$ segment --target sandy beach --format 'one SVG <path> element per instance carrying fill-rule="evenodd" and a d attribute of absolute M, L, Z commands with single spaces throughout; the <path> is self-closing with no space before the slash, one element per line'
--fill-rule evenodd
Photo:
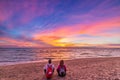
<path fill-rule="evenodd" d="M 66 60 L 65 63 L 67 67 L 67 73 L 66 77 L 62 78 L 58 77 L 57 72 L 55 71 L 52 79 L 50 80 L 120 80 L 120 57 L 116 57 L 112 58 L 87 58 L 72 60 Z M 0 80 L 46 80 L 45 76 L 44 75 L 43 69 L 44 65 L 48 62 L 38 62 L 34 63 L 29 63 L 19 64 L 3 66 L 0 66 Z M 53 61 L 53 64 L 55 65 L 55 69 L 56 68 L 59 62 L 60 61 Z"/>

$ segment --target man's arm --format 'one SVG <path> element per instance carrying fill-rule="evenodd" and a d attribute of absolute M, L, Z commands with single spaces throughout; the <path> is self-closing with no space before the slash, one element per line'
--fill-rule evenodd
<path fill-rule="evenodd" d="M 46 73 L 46 69 L 44 69 L 44 73 Z"/>
<path fill-rule="evenodd" d="M 46 73 L 46 64 L 44 67 L 44 73 Z"/>

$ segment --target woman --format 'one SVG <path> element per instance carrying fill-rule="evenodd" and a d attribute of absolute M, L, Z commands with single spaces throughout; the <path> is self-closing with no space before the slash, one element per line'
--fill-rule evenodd
<path fill-rule="evenodd" d="M 65 61 L 61 60 L 59 65 L 58 66 L 57 70 L 58 74 L 58 76 L 63 77 L 66 75 L 66 65 L 65 67 L 64 62 Z"/>

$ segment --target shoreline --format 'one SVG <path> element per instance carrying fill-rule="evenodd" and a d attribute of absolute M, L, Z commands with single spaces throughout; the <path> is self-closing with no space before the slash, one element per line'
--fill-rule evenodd
<path fill-rule="evenodd" d="M 29 61 L 17 62 L 7 62 L 3 63 L 5 62 L 1 63 L 0 62 L 0 66 L 8 66 L 21 64 L 25 64 L 38 63 L 42 63 L 47 62 L 47 58 L 46 60 L 33 61 Z M 103 56 L 105 57 L 83 57 L 76 59 L 64 59 L 64 61 L 74 60 L 85 59 L 90 59 L 93 58 L 91 59 L 102 58 L 120 58 L 115 56 L 116 57 L 112 56 L 114 57 L 110 56 L 110 57 Z M 52 59 L 52 61 L 60 61 L 61 59 L 56 60 Z"/>
<path fill-rule="evenodd" d="M 107 57 L 103 58 L 103 57 L 101 58 L 86 58 L 71 60 L 65 60 L 65 63 L 67 67 L 67 73 L 66 77 L 62 78 L 62 80 L 113 80 L 117 79 L 115 80 L 120 80 L 120 57 Z M 12 65 L 0 66 L 0 80 L 46 80 L 43 70 L 44 65 L 48 62 L 33 62 L 35 63 L 30 63 L 18 64 Z M 61 80 L 61 78 L 57 76 L 57 73 L 55 69 L 55 72 L 53 76 L 52 80 Z M 57 66 L 59 62 L 60 61 L 53 61 L 53 63 L 55 66 L 56 69 L 57 67 Z"/>

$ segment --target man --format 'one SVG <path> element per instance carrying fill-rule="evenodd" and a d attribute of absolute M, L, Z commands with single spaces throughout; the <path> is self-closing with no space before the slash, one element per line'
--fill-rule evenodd
<path fill-rule="evenodd" d="M 52 60 L 50 59 L 49 58 L 48 62 L 44 67 L 44 71 L 47 79 L 48 79 L 52 78 L 53 72 L 54 74 L 54 68 L 55 70 L 53 63 L 52 65 Z"/>

